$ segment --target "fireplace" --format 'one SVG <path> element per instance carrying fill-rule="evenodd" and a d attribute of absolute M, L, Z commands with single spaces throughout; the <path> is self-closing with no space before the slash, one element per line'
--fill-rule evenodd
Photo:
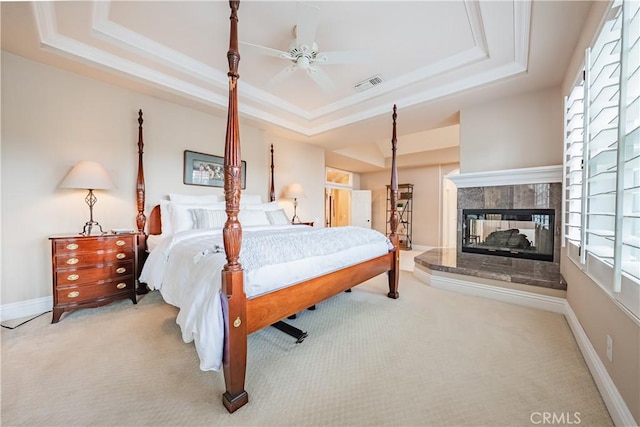
<path fill-rule="evenodd" d="M 554 261 L 554 247 L 555 213 L 554 209 L 462 209 L 462 252 L 546 261 Z"/>
<path fill-rule="evenodd" d="M 452 175 L 452 180 L 457 186 L 457 237 L 454 257 L 450 258 L 453 250 L 447 252 L 446 265 L 441 264 L 441 271 L 480 277 L 492 280 L 566 290 L 566 285 L 560 273 L 562 190 L 562 166 L 550 166 Z M 512 247 L 519 245 L 505 235 L 495 234 L 488 242 L 499 242 L 493 247 L 483 247 L 482 242 L 486 242 L 490 232 L 480 233 L 477 227 L 489 225 L 488 220 L 504 221 L 500 226 L 501 230 L 512 230 L 517 235 L 524 234 L 529 244 L 520 237 L 515 237 L 524 248 Z M 501 215 L 498 220 L 480 214 Z M 465 215 L 475 214 L 476 217 L 465 219 Z M 524 222 L 516 216 L 524 215 Z M 472 224 L 477 228 L 472 234 Z M 508 215 L 516 215 L 514 220 Z"/>

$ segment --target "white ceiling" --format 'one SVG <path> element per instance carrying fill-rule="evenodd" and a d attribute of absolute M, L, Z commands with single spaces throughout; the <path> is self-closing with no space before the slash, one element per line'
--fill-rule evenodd
<path fill-rule="evenodd" d="M 458 126 L 460 109 L 507 95 L 560 85 L 591 3 L 584 1 L 502 1 L 450 0 L 446 1 L 308 1 L 320 9 L 315 40 L 321 51 L 369 49 L 375 60 L 359 64 L 319 65 L 334 83 L 335 90 L 324 91 L 299 69 L 278 85 L 266 85 L 288 62 L 283 59 L 262 55 L 240 45 L 240 104 L 241 120 L 264 129 L 268 133 L 325 147 L 328 166 L 361 172 L 388 167 L 392 105 L 398 104 L 399 162 L 405 166 L 455 162 L 458 158 Z M 226 54 L 229 36 L 229 6 L 227 1 L 63 1 L 57 2 L 2 2 L 2 50 L 223 116 L 226 115 L 228 87 Z M 294 36 L 298 5 L 292 1 L 242 1 L 239 12 L 239 40 L 286 51 Z M 379 74 L 385 82 L 366 91 L 356 92 L 354 84 Z"/>

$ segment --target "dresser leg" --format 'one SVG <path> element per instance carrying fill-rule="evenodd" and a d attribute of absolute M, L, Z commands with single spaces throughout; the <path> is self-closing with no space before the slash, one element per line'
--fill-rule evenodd
<path fill-rule="evenodd" d="M 64 310 L 60 308 L 54 308 L 53 311 L 52 324 L 58 323 L 62 314 L 64 313 Z"/>

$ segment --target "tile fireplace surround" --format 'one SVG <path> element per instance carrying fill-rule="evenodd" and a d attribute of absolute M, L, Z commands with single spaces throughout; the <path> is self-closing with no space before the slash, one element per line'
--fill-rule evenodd
<path fill-rule="evenodd" d="M 415 257 L 415 264 L 433 270 L 555 289 L 566 290 L 566 283 L 560 273 L 560 254 L 562 211 L 562 166 L 557 166 L 476 173 L 446 176 L 458 186 L 457 201 L 457 248 L 436 248 Z M 554 209 L 555 213 L 553 261 L 543 261 L 461 252 L 462 235 L 462 209 Z"/>

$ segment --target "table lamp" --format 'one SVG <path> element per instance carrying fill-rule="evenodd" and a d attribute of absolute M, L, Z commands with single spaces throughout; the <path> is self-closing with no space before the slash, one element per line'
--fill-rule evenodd
<path fill-rule="evenodd" d="M 300 220 L 297 214 L 297 204 L 298 206 L 297 198 L 307 198 L 303 188 L 300 183 L 295 183 L 290 185 L 285 193 L 285 198 L 293 199 L 294 214 L 291 221 L 293 223 L 298 222 L 299 224 Z"/>
<path fill-rule="evenodd" d="M 98 229 L 100 234 L 104 234 L 101 225 L 93 219 L 93 206 L 97 203 L 97 198 L 93 193 L 94 190 L 107 190 L 115 187 L 103 166 L 99 163 L 92 161 L 79 161 L 73 168 L 64 179 L 60 185 L 60 188 L 79 189 L 84 189 L 88 190 L 88 194 L 85 199 L 85 201 L 89 207 L 90 219 L 85 224 L 81 234 L 88 236 L 97 233 Z"/>

